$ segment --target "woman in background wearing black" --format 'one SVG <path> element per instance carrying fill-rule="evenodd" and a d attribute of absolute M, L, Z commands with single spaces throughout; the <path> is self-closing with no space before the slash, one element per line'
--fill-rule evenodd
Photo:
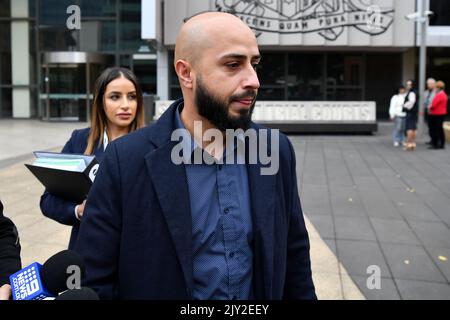
<path fill-rule="evenodd" d="M 407 93 L 405 99 L 404 106 L 403 104 L 403 109 L 406 113 L 405 127 L 407 135 L 407 142 L 404 150 L 411 151 L 416 149 L 417 122 L 418 118 L 418 98 L 416 93 L 414 81 L 409 79 L 407 82 Z"/>
<path fill-rule="evenodd" d="M 108 142 L 112 141 L 144 126 L 144 112 L 142 92 L 135 75 L 129 70 L 125 68 L 114 67 L 105 70 L 96 80 L 92 113 L 92 122 L 89 128 L 74 131 L 71 137 L 64 147 L 61 153 L 95 155 L 100 165 Z M 74 248 L 86 200 L 81 203 L 68 201 L 46 191 L 41 197 L 40 206 L 44 215 L 60 223 L 73 226 L 69 244 L 69 250 Z"/>

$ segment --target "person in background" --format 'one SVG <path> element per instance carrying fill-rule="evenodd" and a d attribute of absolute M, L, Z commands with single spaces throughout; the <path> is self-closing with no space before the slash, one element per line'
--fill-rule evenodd
<path fill-rule="evenodd" d="M 18 233 L 14 223 L 3 215 L 3 205 L 0 200 L 0 300 L 9 300 L 11 296 L 11 288 L 9 280 L 9 276 L 13 274 L 21 269 L 21 263 L 20 252 L 21 248 Z"/>
<path fill-rule="evenodd" d="M 105 70 L 96 80 L 92 113 L 92 122 L 89 128 L 73 131 L 72 136 L 62 149 L 62 153 L 94 155 L 100 164 L 102 160 L 104 151 L 110 142 L 144 126 L 144 112 L 142 92 L 135 75 L 129 70 L 125 68 L 113 67 Z M 63 224 L 73 226 L 69 244 L 69 250 L 74 247 L 79 228 L 80 221 L 83 215 L 86 200 L 81 203 L 76 203 L 63 199 L 45 191 L 40 200 L 40 209 L 45 216 Z"/>
<path fill-rule="evenodd" d="M 402 84 L 398 89 L 395 95 L 393 95 L 391 99 L 389 112 L 390 118 L 394 122 L 393 139 L 393 143 L 394 147 L 398 147 L 404 144 L 405 136 L 405 120 L 406 114 L 403 110 L 403 106 L 405 99 L 406 93 L 405 88 Z"/>
<path fill-rule="evenodd" d="M 417 122 L 418 118 L 418 101 L 417 96 L 415 88 L 415 84 L 413 80 L 407 80 L 407 92 L 404 103 L 403 107 L 403 111 L 406 111 L 405 127 L 407 134 L 407 143 L 404 150 L 408 151 L 412 151 L 416 149 Z"/>
<path fill-rule="evenodd" d="M 431 144 L 428 149 L 445 149 L 445 135 L 443 127 L 443 123 L 445 119 L 447 113 L 448 97 L 444 90 L 445 90 L 445 83 L 442 81 L 438 81 L 436 84 L 436 88 L 437 92 L 429 108 L 429 121 L 431 136 Z"/>
<path fill-rule="evenodd" d="M 425 99 L 424 104 L 424 114 L 425 120 L 428 125 L 429 130 L 428 132 L 430 139 L 426 144 L 431 146 L 431 130 L 428 117 L 429 117 L 429 108 L 436 94 L 436 81 L 434 78 L 430 78 L 428 79 L 427 80 L 427 89 L 424 94 Z"/>

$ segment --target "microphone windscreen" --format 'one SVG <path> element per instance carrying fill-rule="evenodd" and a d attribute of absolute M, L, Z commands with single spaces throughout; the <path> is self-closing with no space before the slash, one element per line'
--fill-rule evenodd
<path fill-rule="evenodd" d="M 69 290 L 56 297 L 55 300 L 99 300 L 99 297 L 95 291 L 91 289 L 86 287 L 81 287 L 83 288 Z"/>
<path fill-rule="evenodd" d="M 68 267 L 72 266 L 78 266 L 81 274 L 80 275 L 81 279 L 84 275 L 85 269 L 85 265 L 83 260 L 81 256 L 74 251 L 68 250 L 64 250 L 54 255 L 47 260 L 43 265 L 41 271 L 41 276 L 43 284 L 48 291 L 56 295 L 68 289 L 67 280 L 70 275 Z"/>

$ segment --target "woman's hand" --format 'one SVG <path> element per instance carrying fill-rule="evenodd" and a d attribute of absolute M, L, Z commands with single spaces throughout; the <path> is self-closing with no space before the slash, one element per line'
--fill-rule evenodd
<path fill-rule="evenodd" d="M 77 206 L 77 215 L 80 220 L 83 216 L 85 206 L 86 202 L 86 201 L 85 199 L 82 203 Z"/>

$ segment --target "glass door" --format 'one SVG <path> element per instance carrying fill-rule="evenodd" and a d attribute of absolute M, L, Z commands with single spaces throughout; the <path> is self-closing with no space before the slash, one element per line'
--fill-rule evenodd
<path fill-rule="evenodd" d="M 48 120 L 73 121 L 87 121 L 87 112 L 86 107 L 88 102 L 86 97 L 88 97 L 86 84 L 87 80 L 86 64 L 48 64 L 43 66 L 44 70 L 43 75 L 44 93 L 40 96 L 45 107 L 45 118 Z"/>

